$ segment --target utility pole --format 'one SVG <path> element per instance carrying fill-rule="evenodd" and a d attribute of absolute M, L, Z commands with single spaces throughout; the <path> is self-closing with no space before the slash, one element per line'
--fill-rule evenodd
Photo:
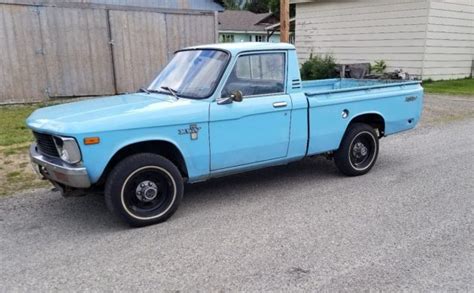
<path fill-rule="evenodd" d="M 289 26 L 290 28 L 289 21 L 289 0 L 280 0 L 280 42 L 284 42 L 289 43 Z"/>

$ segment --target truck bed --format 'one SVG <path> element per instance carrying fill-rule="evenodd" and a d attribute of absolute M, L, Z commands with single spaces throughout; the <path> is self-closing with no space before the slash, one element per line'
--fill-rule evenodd
<path fill-rule="evenodd" d="M 350 91 L 371 89 L 382 88 L 397 87 L 409 85 L 418 85 L 421 81 L 392 80 L 359 79 L 342 79 L 338 78 L 336 79 L 313 80 L 307 81 L 303 81 L 302 84 L 303 92 L 308 96 L 316 96 L 314 95 L 333 93 Z"/>
<path fill-rule="evenodd" d="M 375 115 L 383 121 L 383 135 L 388 135 L 413 128 L 418 123 L 421 113 L 423 98 L 423 89 L 419 81 L 383 80 L 330 79 L 325 80 L 307 81 L 302 82 L 303 91 L 307 99 L 309 110 L 309 129 L 310 137 L 307 154 L 311 155 L 338 149 L 343 136 L 349 122 L 361 115 Z M 347 117 L 343 117 L 342 113 L 347 113 Z"/>

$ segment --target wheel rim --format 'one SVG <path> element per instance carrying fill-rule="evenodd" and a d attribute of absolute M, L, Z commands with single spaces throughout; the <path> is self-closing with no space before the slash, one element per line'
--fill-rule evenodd
<path fill-rule="evenodd" d="M 349 150 L 349 156 L 350 162 L 353 167 L 358 170 L 363 170 L 368 168 L 372 163 L 375 157 L 376 151 L 376 141 L 373 135 L 369 131 L 365 131 L 356 135 L 352 141 Z"/>
<path fill-rule="evenodd" d="M 174 202 L 176 197 L 176 182 L 168 171 L 160 167 L 154 166 L 147 166 L 136 170 L 129 175 L 122 186 L 121 198 L 123 207 L 128 214 L 136 219 L 145 220 L 155 219 L 163 215 L 170 209 Z"/>

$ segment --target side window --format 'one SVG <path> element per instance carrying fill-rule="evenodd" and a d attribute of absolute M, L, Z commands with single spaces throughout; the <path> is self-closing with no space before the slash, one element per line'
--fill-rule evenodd
<path fill-rule="evenodd" d="M 276 93 L 284 93 L 285 67 L 285 53 L 263 53 L 261 54 L 256 54 L 240 56 L 237 61 L 229 77 L 222 93 L 223 96 L 227 96 L 234 91 L 241 90 L 244 96 L 262 95 Z"/>

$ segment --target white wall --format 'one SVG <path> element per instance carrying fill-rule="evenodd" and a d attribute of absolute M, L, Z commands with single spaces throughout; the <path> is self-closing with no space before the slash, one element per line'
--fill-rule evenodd
<path fill-rule="evenodd" d="M 388 70 L 399 68 L 412 74 L 424 74 L 424 78 L 430 77 L 435 79 L 466 76 L 470 75 L 473 51 L 472 44 L 473 0 L 341 0 L 337 1 L 325 0 L 293 0 L 292 3 L 296 3 L 296 45 L 301 63 L 307 60 L 311 52 L 315 54 L 331 54 L 341 63 L 371 62 L 382 59 L 388 64 Z M 440 74 L 446 67 L 450 74 Z"/>
<path fill-rule="evenodd" d="M 431 0 L 430 7 L 426 44 L 426 51 L 424 63 L 423 74 L 424 78 L 441 79 L 449 79 L 465 77 L 471 75 L 472 65 L 472 61 L 474 57 L 474 0 Z"/>

